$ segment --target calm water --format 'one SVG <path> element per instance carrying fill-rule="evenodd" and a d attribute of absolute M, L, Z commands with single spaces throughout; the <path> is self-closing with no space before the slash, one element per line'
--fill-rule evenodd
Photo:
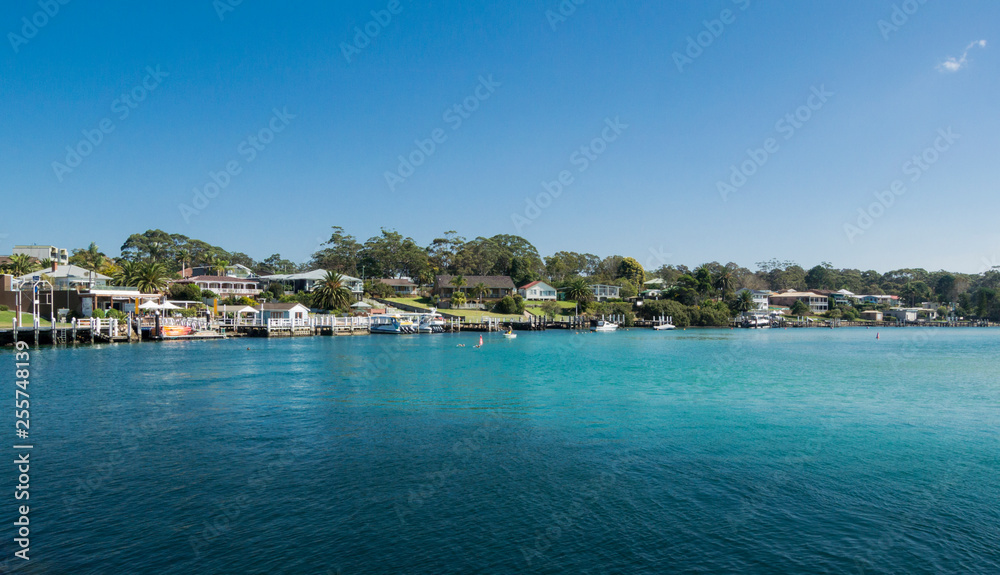
<path fill-rule="evenodd" d="M 478 334 L 245 340 L 42 349 L 32 352 L 31 561 L 17 573 L 234 573 L 604 573 L 731 572 L 1000 573 L 1000 382 L 1000 330 L 882 330 L 846 329 L 653 332 L 634 330 L 612 334 L 524 333 L 514 341 L 488 334 L 483 350 L 472 349 Z M 14 521 L 14 467 L 4 472 L 7 526 Z M 12 527 L 2 537 L 6 557 L 11 556 Z M 14 369 L 10 349 L 0 352 L 0 361 Z"/>

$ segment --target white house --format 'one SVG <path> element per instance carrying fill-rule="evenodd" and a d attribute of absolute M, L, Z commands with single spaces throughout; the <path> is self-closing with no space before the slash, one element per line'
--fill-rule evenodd
<path fill-rule="evenodd" d="M 853 305 L 858 300 L 858 296 L 846 289 L 841 289 L 829 295 L 831 296 L 837 305 Z"/>
<path fill-rule="evenodd" d="M 260 317 L 265 321 L 269 319 L 297 319 L 299 320 L 308 319 L 309 315 L 309 308 L 300 303 L 264 303 L 260 309 L 261 313 Z"/>
<path fill-rule="evenodd" d="M 796 301 L 802 301 L 808 305 L 812 313 L 817 314 L 827 312 L 829 308 L 829 300 L 827 296 L 811 292 L 799 292 L 791 289 L 774 293 L 769 296 L 770 302 L 775 305 L 788 307 L 792 307 Z"/>
<path fill-rule="evenodd" d="M 885 316 L 893 317 L 902 322 L 907 323 L 911 323 L 916 322 L 918 318 L 918 314 L 921 310 L 918 308 L 893 308 L 884 312 Z"/>
<path fill-rule="evenodd" d="M 195 276 L 190 278 L 179 280 L 173 283 L 180 284 L 196 284 L 203 290 L 209 290 L 215 293 L 221 298 L 225 298 L 234 296 L 239 297 L 244 296 L 253 298 L 260 295 L 261 291 L 258 286 L 256 280 L 239 278 L 224 276 Z"/>
<path fill-rule="evenodd" d="M 542 281 L 535 281 L 518 288 L 518 294 L 522 296 L 525 300 L 551 300 L 553 301 L 557 299 L 557 293 L 555 288 Z"/>
<path fill-rule="evenodd" d="M 738 296 L 743 292 L 747 292 L 751 293 L 753 300 L 753 308 L 749 311 L 768 312 L 769 308 L 769 300 L 771 292 L 767 290 L 753 290 L 746 288 L 742 288 L 734 293 Z"/>
<path fill-rule="evenodd" d="M 898 296 L 890 295 L 866 295 L 864 296 L 860 296 L 862 303 L 866 304 L 877 305 L 897 303 L 899 299 Z"/>
<path fill-rule="evenodd" d="M 316 269 L 306 272 L 291 274 L 278 274 L 263 276 L 260 278 L 266 286 L 272 283 L 279 283 L 294 291 L 301 291 L 310 292 L 314 291 L 318 284 L 327 278 L 327 271 L 322 269 Z M 363 293 L 364 289 L 362 280 L 348 275 L 341 274 L 342 283 L 346 287 L 359 299 Z"/>
<path fill-rule="evenodd" d="M 58 290 L 94 287 L 106 287 L 111 277 L 78 266 L 69 264 L 61 266 L 54 261 L 51 269 L 44 269 L 26 274 L 16 279 L 27 281 L 31 281 L 34 276 L 47 276 L 53 284 L 53 288 Z"/>
<path fill-rule="evenodd" d="M 250 268 L 241 264 L 233 264 L 226 267 L 224 273 L 225 277 L 234 277 L 244 279 L 258 277 Z M 184 271 L 185 277 L 189 277 L 201 275 L 212 275 L 216 270 L 210 265 L 193 266 Z"/>
<path fill-rule="evenodd" d="M 644 282 L 645 289 L 663 289 L 666 285 L 666 280 L 659 278 L 654 278 Z"/>
<path fill-rule="evenodd" d="M 618 286 L 605 285 L 601 284 L 589 285 L 596 301 L 601 301 L 609 299 L 616 299 L 620 298 L 620 287 Z"/>

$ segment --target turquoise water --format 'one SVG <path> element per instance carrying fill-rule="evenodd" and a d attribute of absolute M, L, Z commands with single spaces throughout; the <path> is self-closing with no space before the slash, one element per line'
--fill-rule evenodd
<path fill-rule="evenodd" d="M 342 573 L 884 573 L 1000 573 L 1000 446 L 998 442 L 1000 330 L 910 329 L 873 331 L 865 329 L 659 332 L 636 330 L 607 334 L 523 333 L 514 341 L 490 333 L 482 350 L 472 348 L 479 334 L 206 341 L 33 350 L 32 358 L 32 559 L 22 573 Z M 15 489 L 13 466 L 3 474 L 8 495 Z M 5 558 L 13 554 L 11 527 L 4 539 Z M 10 349 L 0 352 L 0 363 L 13 364 Z M 4 509 L 13 524 L 13 495 Z"/>

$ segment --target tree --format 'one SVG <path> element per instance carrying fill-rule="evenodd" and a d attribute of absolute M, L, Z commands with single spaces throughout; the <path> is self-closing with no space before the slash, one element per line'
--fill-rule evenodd
<path fill-rule="evenodd" d="M 810 307 L 801 300 L 798 300 L 792 305 L 791 309 L 791 313 L 797 316 L 802 316 L 809 315 L 811 311 Z"/>
<path fill-rule="evenodd" d="M 733 290 L 734 283 L 732 271 L 724 268 L 719 272 L 714 281 L 714 287 L 721 292 L 723 298 L 725 299 Z"/>
<path fill-rule="evenodd" d="M 140 264 L 137 262 L 122 260 L 117 266 L 111 276 L 113 284 L 119 286 L 134 286 L 139 274 Z"/>
<path fill-rule="evenodd" d="M 735 310 L 741 313 L 745 313 L 754 309 L 755 305 L 752 292 L 748 290 L 739 293 L 735 302 Z"/>
<path fill-rule="evenodd" d="M 466 298 L 465 293 L 458 291 L 452 293 L 451 299 L 451 303 L 453 307 L 458 307 L 462 306 L 466 304 Z"/>
<path fill-rule="evenodd" d="M 327 271 L 324 279 L 319 282 L 312 296 L 313 305 L 319 308 L 328 310 L 333 309 L 346 309 L 350 306 L 351 292 L 343 283 L 343 278 L 340 274 L 333 271 Z"/>
<path fill-rule="evenodd" d="M 633 258 L 629 257 L 624 257 L 618 265 L 617 274 L 617 278 L 623 278 L 628 280 L 637 286 L 642 287 L 645 281 L 645 272 L 641 264 Z"/>
<path fill-rule="evenodd" d="M 473 296 L 479 300 L 479 303 L 482 303 L 482 296 L 489 292 L 489 288 L 484 283 L 480 282 L 472 286 L 470 290 Z"/>
<path fill-rule="evenodd" d="M 202 290 L 197 284 L 191 283 L 173 283 L 169 289 L 169 295 L 170 299 L 182 301 L 193 301 L 198 302 L 202 301 Z"/>
<path fill-rule="evenodd" d="M 158 293 L 163 291 L 168 283 L 169 273 L 163 263 L 152 261 L 149 261 L 140 263 L 134 280 L 135 285 L 141 293 Z"/>
<path fill-rule="evenodd" d="M 578 315 L 581 302 L 585 306 L 593 297 L 593 292 L 584 278 L 576 278 L 567 284 L 565 292 L 565 297 L 569 300 L 577 302 L 576 310 Z"/>
<path fill-rule="evenodd" d="M 314 267 L 331 270 L 350 275 L 359 275 L 357 267 L 358 255 L 362 245 L 352 236 L 344 233 L 343 227 L 333 226 L 330 239 L 324 243 L 322 249 L 313 254 L 312 264 Z"/>
<path fill-rule="evenodd" d="M 435 238 L 432 242 L 426 249 L 430 266 L 439 273 L 453 273 L 455 257 L 465 242 L 465 237 L 459 236 L 455 230 L 449 230 L 444 233 L 443 237 Z"/>
<path fill-rule="evenodd" d="M 449 283 L 458 291 L 462 288 L 467 285 L 467 280 L 461 275 L 456 275 L 451 279 Z"/>
<path fill-rule="evenodd" d="M 32 258 L 26 254 L 14 254 L 10 256 L 10 262 L 7 267 L 11 274 L 15 276 L 22 276 L 38 269 Z"/>
<path fill-rule="evenodd" d="M 550 318 L 548 319 L 553 320 L 561 313 L 562 309 L 560 305 L 556 302 L 551 300 L 547 300 L 542 303 L 540 307 L 545 317 Z"/>
<path fill-rule="evenodd" d="M 220 259 L 215 259 L 211 264 L 211 268 L 215 275 L 220 276 L 224 276 L 228 267 L 230 266 L 230 262 L 226 260 Z"/>

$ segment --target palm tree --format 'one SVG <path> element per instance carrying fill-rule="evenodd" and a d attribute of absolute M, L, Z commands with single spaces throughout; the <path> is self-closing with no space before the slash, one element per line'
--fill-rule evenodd
<path fill-rule="evenodd" d="M 100 252 L 98 245 L 94 242 L 91 242 L 86 250 L 81 251 L 83 267 L 91 271 L 91 284 L 93 284 L 93 273 L 97 272 L 104 264 L 106 260 L 104 254 Z"/>
<path fill-rule="evenodd" d="M 313 294 L 313 302 L 314 306 L 324 309 L 346 309 L 349 305 L 351 294 L 350 290 L 344 285 L 342 275 L 332 271 L 327 271 L 324 279 L 320 281 Z"/>
<path fill-rule="evenodd" d="M 456 275 L 451 279 L 449 283 L 457 289 L 455 290 L 461 290 L 461 288 L 467 285 L 466 279 L 461 275 Z"/>
<path fill-rule="evenodd" d="M 191 262 L 192 258 L 192 252 L 189 248 L 181 247 L 176 251 L 175 257 L 178 263 L 181 263 L 182 267 L 181 273 L 182 277 L 187 264 Z"/>
<path fill-rule="evenodd" d="M 10 273 L 16 277 L 25 275 L 35 270 L 36 268 L 35 264 L 30 256 L 26 254 L 14 254 L 10 256 L 10 263 L 6 266 L 10 271 Z"/>
<path fill-rule="evenodd" d="M 579 304 L 590 300 L 593 294 L 593 292 L 584 278 L 576 278 L 567 284 L 565 292 L 565 297 L 570 300 L 573 300 L 577 302 L 577 316 L 579 313 Z"/>
<path fill-rule="evenodd" d="M 42 269 L 46 269 L 51 270 L 52 265 L 54 264 L 54 260 L 50 258 L 46 258 L 38 262 Z"/>
<path fill-rule="evenodd" d="M 722 292 L 723 297 L 733 289 L 733 276 L 731 271 L 727 269 L 723 269 L 715 279 L 714 283 L 714 287 Z"/>
<path fill-rule="evenodd" d="M 111 275 L 113 283 L 118 286 L 134 286 L 138 277 L 140 268 L 138 263 L 132 261 L 122 260 L 115 271 Z"/>
<path fill-rule="evenodd" d="M 482 303 L 482 296 L 489 292 L 489 288 L 482 282 L 480 282 L 470 288 L 472 293 L 478 299 L 480 304 Z"/>
<path fill-rule="evenodd" d="M 226 260 L 218 259 L 213 260 L 211 265 L 212 269 L 217 275 L 221 276 L 225 274 L 227 269 L 231 263 Z"/>
<path fill-rule="evenodd" d="M 157 293 L 161 292 L 165 289 L 168 282 L 168 273 L 166 267 L 161 262 L 144 262 L 138 265 L 137 273 L 134 279 L 135 285 L 141 293 Z"/>
<path fill-rule="evenodd" d="M 747 290 L 741 292 L 737 298 L 735 303 L 736 311 L 743 313 L 750 311 L 754 308 L 754 303 L 752 291 Z"/>

